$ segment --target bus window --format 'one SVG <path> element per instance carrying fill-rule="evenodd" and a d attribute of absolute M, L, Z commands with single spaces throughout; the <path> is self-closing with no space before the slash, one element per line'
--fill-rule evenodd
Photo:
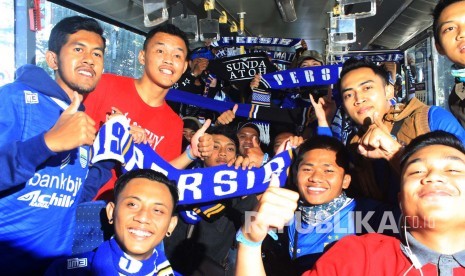
<path fill-rule="evenodd" d="M 137 58 L 139 53 L 143 46 L 144 37 L 140 35 L 122 28 L 98 20 L 104 30 L 104 36 L 106 39 L 106 44 L 104 68 L 104 72 L 138 78 L 142 75 L 142 67 L 139 63 Z M 54 25 L 63 18 L 75 15 L 87 16 L 70 9 L 64 7 L 47 1 L 45 3 L 43 28 L 36 35 L 36 64 L 46 70 L 51 74 L 53 73 L 48 67 L 45 60 L 45 53 L 48 48 L 48 38 L 51 30 Z M 7 0 L 0 0 L 5 2 Z"/>
<path fill-rule="evenodd" d="M 14 55 L 15 57 L 14 48 L 14 24 L 15 20 L 14 15 L 14 1 L 8 0 L 0 0 L 0 8 L 3 12 L 2 13 L 2 20 L 0 20 L 0 51 L 2 58 L 0 64 L 0 86 L 13 81 L 14 77 L 15 66 Z"/>
<path fill-rule="evenodd" d="M 435 101 L 433 104 L 444 107 L 449 110 L 448 99 L 451 91 L 454 85 L 454 78 L 451 74 L 451 67 L 453 63 L 446 57 L 438 54 L 434 47 L 433 54 L 433 62 L 436 66 L 435 71 L 434 81 L 436 89 L 435 94 Z"/>
<path fill-rule="evenodd" d="M 414 83 L 413 85 L 415 92 L 415 97 L 424 103 L 429 105 L 433 104 L 434 99 L 433 95 L 432 74 L 432 64 L 431 60 L 432 50 L 431 45 L 432 37 L 429 36 L 413 46 L 406 51 L 407 60 L 407 64 L 411 71 L 413 78 Z"/>

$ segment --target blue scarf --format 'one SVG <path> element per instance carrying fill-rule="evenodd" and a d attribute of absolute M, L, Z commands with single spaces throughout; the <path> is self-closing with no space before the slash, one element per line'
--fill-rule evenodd
<path fill-rule="evenodd" d="M 306 222 L 309 225 L 315 225 L 320 223 L 324 221 L 336 213 L 340 208 L 344 206 L 348 198 L 344 192 L 342 192 L 341 195 L 335 198 L 331 201 L 327 203 L 318 205 L 314 205 L 306 206 L 300 201 L 299 205 L 298 210 L 301 211 L 302 216 L 302 220 Z"/>
<path fill-rule="evenodd" d="M 341 106 L 339 106 L 330 127 L 334 137 L 338 139 L 345 145 L 350 141 L 354 134 L 358 132 L 358 128 L 354 122 L 347 116 Z"/>
<path fill-rule="evenodd" d="M 347 198 L 344 194 L 329 203 L 318 206 L 311 206 L 302 208 L 302 204 L 299 208 L 302 212 L 302 222 L 295 219 L 290 223 L 288 231 L 289 243 L 289 252 L 291 257 L 299 257 L 312 254 L 323 253 L 325 246 L 345 236 L 355 234 L 354 217 L 352 213 L 356 205 L 355 199 Z"/>
<path fill-rule="evenodd" d="M 260 37 L 241 37 L 238 36 L 234 37 L 222 37 L 217 41 L 211 43 L 212 47 L 225 46 L 269 46 L 290 47 L 300 47 L 301 43 L 301 38 L 282 38 Z"/>
<path fill-rule="evenodd" d="M 164 276 L 175 275 L 164 253 L 163 247 L 163 243 L 160 243 L 154 250 L 152 255 L 149 259 L 141 261 L 136 260 L 124 253 L 114 238 L 113 236 L 110 240 L 103 243 L 97 248 L 92 263 L 92 275 L 121 275 L 119 274 L 128 275 L 153 275 Z"/>
<path fill-rule="evenodd" d="M 179 194 L 179 205 L 185 205 L 219 201 L 228 198 L 239 197 L 252 194 L 263 193 L 266 189 L 273 173 L 279 177 L 281 185 L 284 186 L 288 175 L 288 169 L 291 163 L 293 154 L 291 150 L 285 151 L 277 155 L 262 167 L 249 170 L 235 169 L 226 165 L 185 170 L 178 170 L 158 156 L 148 144 L 134 144 L 129 131 L 130 124 L 125 116 L 116 116 L 102 126 L 94 142 L 92 163 L 108 159 L 113 159 L 123 163 L 123 173 L 134 169 L 149 168 L 158 171 L 166 175 L 168 179 L 173 180 L 177 183 Z"/>
<path fill-rule="evenodd" d="M 277 63 L 289 65 L 293 60 L 295 57 L 295 52 L 270 51 L 268 49 L 267 51 L 260 49 L 245 49 L 245 53 L 265 53 L 270 57 L 271 57 L 273 63 Z M 235 56 L 240 55 L 240 54 L 237 50 L 237 48 L 231 47 L 224 47 L 219 49 L 218 49 L 215 54 L 216 59 L 217 58 L 221 58 Z"/>
<path fill-rule="evenodd" d="M 210 61 L 208 65 L 208 71 L 215 74 L 220 79 L 227 80 L 239 88 L 245 89 L 249 87 L 250 81 L 254 78 L 256 74 L 264 74 L 276 71 L 277 69 L 271 62 L 266 54 L 262 52 L 260 53 L 253 53 L 217 59 Z"/>
<path fill-rule="evenodd" d="M 301 68 L 297 68 L 269 73 L 262 75 L 262 79 L 260 81 L 266 88 L 277 89 L 293 88 L 295 87 L 328 85 L 337 83 L 342 65 L 326 65 L 324 66 L 320 66 Z"/>
<path fill-rule="evenodd" d="M 301 118 L 304 120 L 300 124 L 304 124 L 313 117 L 312 108 L 304 108 L 304 110 L 292 109 L 288 109 L 286 115 L 288 116 L 283 116 L 280 112 L 280 116 L 276 116 L 276 110 L 281 108 L 274 108 L 263 106 L 256 104 L 238 104 L 238 109 L 235 115 L 241 117 L 252 119 L 256 119 L 264 121 L 280 122 L 285 123 L 295 123 L 295 118 Z M 194 105 L 198 107 L 219 112 L 220 113 L 233 108 L 235 103 L 219 101 L 207 98 L 187 92 L 173 89 L 170 89 L 166 97 L 167 100 Z"/>

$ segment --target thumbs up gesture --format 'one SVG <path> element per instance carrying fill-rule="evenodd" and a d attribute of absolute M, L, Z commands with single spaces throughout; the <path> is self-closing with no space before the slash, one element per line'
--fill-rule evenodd
<path fill-rule="evenodd" d="M 232 110 L 227 110 L 222 113 L 217 119 L 216 124 L 225 125 L 231 123 L 235 118 L 235 114 L 238 108 L 238 106 L 239 105 L 235 104 Z"/>
<path fill-rule="evenodd" d="M 252 147 L 246 148 L 244 150 L 244 155 L 247 156 L 250 160 L 252 162 L 258 167 L 261 167 L 263 163 L 267 161 L 268 160 L 264 160 L 265 155 L 260 146 L 259 139 L 258 137 L 254 136 L 253 135 L 252 142 Z"/>
<path fill-rule="evenodd" d="M 62 113 L 55 124 L 44 136 L 45 142 L 49 149 L 54 152 L 60 152 L 70 150 L 78 147 L 82 145 L 92 145 L 93 142 L 96 136 L 95 122 L 86 113 L 77 110 L 81 103 L 82 96 L 75 92 L 71 103 L 67 109 Z"/>
<path fill-rule="evenodd" d="M 212 136 L 209 134 L 205 133 L 205 132 L 211 124 L 211 120 L 207 119 L 203 126 L 195 133 L 191 140 L 191 146 L 192 152 L 194 156 L 202 159 L 202 161 L 205 157 L 209 157 L 212 154 L 214 145 Z"/>
<path fill-rule="evenodd" d="M 299 198 L 299 193 L 284 188 L 280 188 L 279 177 L 273 174 L 268 188 L 260 199 L 255 208 L 255 216 L 249 216 L 249 220 L 246 219 L 244 226 L 243 224 L 242 232 L 247 239 L 253 242 L 260 242 L 265 238 L 270 228 L 275 228 L 282 229 L 285 225 L 285 224 L 291 220 L 297 207 L 297 202 Z"/>

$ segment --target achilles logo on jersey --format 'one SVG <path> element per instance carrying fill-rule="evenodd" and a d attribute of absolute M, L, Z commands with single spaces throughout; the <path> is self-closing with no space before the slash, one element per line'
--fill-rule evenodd
<path fill-rule="evenodd" d="M 42 190 L 35 190 L 37 191 L 30 192 L 17 198 L 18 200 L 25 201 L 30 201 L 29 206 L 36 207 L 45 208 L 49 208 L 49 206 L 70 207 L 74 203 L 74 199 L 70 195 L 66 195 L 62 194 L 52 193 L 52 195 L 46 194 L 42 194 Z"/>

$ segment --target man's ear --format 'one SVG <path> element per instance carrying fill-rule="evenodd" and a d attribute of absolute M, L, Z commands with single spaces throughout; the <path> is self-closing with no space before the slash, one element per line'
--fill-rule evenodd
<path fill-rule="evenodd" d="M 140 50 L 138 57 L 139 62 L 140 64 L 145 66 L 145 52 L 144 50 Z"/>
<path fill-rule="evenodd" d="M 113 202 L 109 202 L 106 206 L 106 211 L 107 217 L 109 221 L 109 224 L 113 224 L 114 211 L 115 205 Z"/>
<path fill-rule="evenodd" d="M 176 226 L 178 221 L 178 217 L 175 215 L 171 217 L 171 220 L 168 228 L 168 232 L 172 233 L 174 230 Z"/>
<path fill-rule="evenodd" d="M 342 189 L 346 189 L 350 186 L 351 180 L 351 175 L 349 174 L 345 174 L 343 178 Z"/>
<path fill-rule="evenodd" d="M 55 71 L 58 70 L 58 57 L 56 53 L 51 51 L 47 51 L 45 56 L 47 64 L 51 69 Z"/>
<path fill-rule="evenodd" d="M 184 66 L 183 73 L 185 73 L 185 71 L 186 71 L 189 64 L 188 60 L 186 60 Z"/>
<path fill-rule="evenodd" d="M 435 42 L 435 46 L 437 50 L 437 52 L 441 55 L 445 55 L 445 52 L 443 48 L 440 44 L 439 42 Z"/>

